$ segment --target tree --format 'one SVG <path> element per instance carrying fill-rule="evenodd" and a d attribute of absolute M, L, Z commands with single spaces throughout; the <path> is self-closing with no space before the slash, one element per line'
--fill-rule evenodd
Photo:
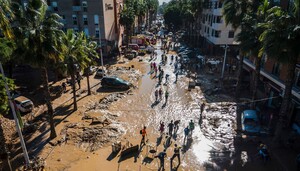
<path fill-rule="evenodd" d="M 77 74 L 82 68 L 86 68 L 90 60 L 88 53 L 87 40 L 83 32 L 77 33 L 75 33 L 72 29 L 68 29 L 66 33 L 63 35 L 62 42 L 62 52 L 64 56 L 64 62 L 67 66 L 68 74 L 72 75 L 71 76 L 71 79 L 73 95 L 73 99 L 74 111 L 78 110 L 77 109 L 76 89 L 75 82 L 75 74 Z M 77 75 L 77 79 L 80 79 L 79 75 Z"/>
<path fill-rule="evenodd" d="M 87 44 L 85 46 L 85 50 L 88 56 L 91 60 L 89 60 L 88 66 L 90 66 L 96 63 L 95 61 L 97 60 L 94 60 L 99 58 L 97 51 L 97 43 L 93 41 L 87 40 Z M 91 91 L 89 78 L 89 74 L 86 75 L 87 79 L 88 91 L 88 95 L 91 95 Z"/>
<path fill-rule="evenodd" d="M 60 18 L 58 14 L 52 13 L 46 15 L 47 5 L 43 0 L 30 0 L 25 8 L 20 5 L 14 5 L 14 11 L 15 17 L 13 31 L 14 29 L 14 35 L 19 38 L 15 40 L 17 48 L 14 53 L 16 54 L 13 56 L 23 63 L 27 63 L 33 67 L 37 67 L 41 69 L 41 76 L 43 87 L 43 91 L 48 111 L 48 117 L 50 125 L 50 137 L 51 139 L 56 137 L 55 124 L 53 119 L 54 115 L 53 107 L 51 101 L 51 99 L 48 82 L 48 75 L 47 68 L 50 63 L 54 63 L 58 62 L 62 60 L 62 56 L 58 51 L 59 43 L 62 32 L 59 28 L 63 25 L 59 21 Z"/>
<path fill-rule="evenodd" d="M 165 23 L 169 28 L 173 26 L 173 28 L 180 28 L 182 25 L 182 20 L 181 10 L 180 6 L 177 1 L 173 0 L 174 1 L 169 2 L 166 6 L 164 10 L 164 17 Z"/>
<path fill-rule="evenodd" d="M 262 44 L 259 40 L 260 35 L 263 33 L 264 29 L 261 27 L 259 27 L 259 24 L 263 23 L 265 19 L 267 11 L 269 8 L 269 2 L 266 0 L 262 0 L 260 6 L 256 9 L 252 9 L 251 8 L 252 12 L 249 11 L 249 14 L 245 14 L 242 20 L 240 28 L 241 28 L 241 32 L 237 35 L 237 41 L 240 42 L 239 46 L 241 50 L 242 51 L 247 53 L 253 57 L 255 58 L 255 71 L 253 77 L 253 81 L 252 102 L 252 108 L 255 108 L 255 103 L 259 80 L 260 76 L 261 62 L 261 58 L 263 54 L 258 52 L 262 48 Z"/>
<path fill-rule="evenodd" d="M 223 17 L 224 15 L 226 25 L 231 24 L 232 26 L 235 30 L 240 27 L 242 23 L 245 18 L 246 14 L 255 13 L 257 10 L 260 3 L 260 0 L 249 1 L 245 0 L 226 0 L 224 1 L 223 10 Z M 238 73 L 238 78 L 236 90 L 236 97 L 238 97 L 240 93 L 242 82 L 242 76 L 243 62 L 244 56 L 246 52 L 241 49 L 240 50 L 239 58 Z M 242 30 L 245 27 L 241 27 Z"/>
<path fill-rule="evenodd" d="M 120 14 L 120 18 L 119 21 L 121 25 L 125 27 L 126 39 L 126 43 L 128 47 L 130 37 L 131 35 L 131 28 L 134 22 L 134 11 L 133 7 L 125 3 L 124 6 L 124 7 Z M 125 2 L 129 2 L 131 1 L 127 1 Z"/>
<path fill-rule="evenodd" d="M 282 63 L 287 65 L 287 74 L 285 82 L 285 88 L 283 97 L 279 113 L 279 121 L 277 124 L 275 133 L 274 142 L 277 142 L 282 134 L 282 130 L 284 125 L 284 121 L 289 109 L 292 96 L 292 90 L 295 74 L 296 63 L 300 58 L 300 50 L 299 46 L 300 38 L 300 11 L 299 7 L 300 1 L 296 0 L 286 9 L 276 6 L 268 10 L 268 14 L 266 18 L 266 22 L 260 26 L 265 29 L 260 38 L 260 40 L 262 43 L 261 53 L 265 52 L 269 57 L 274 59 Z"/>

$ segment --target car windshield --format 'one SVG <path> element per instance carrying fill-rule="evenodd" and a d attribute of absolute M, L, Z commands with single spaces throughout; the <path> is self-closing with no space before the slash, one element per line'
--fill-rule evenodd
<path fill-rule="evenodd" d="M 125 82 L 125 81 L 119 78 L 116 78 L 117 81 L 121 82 Z"/>
<path fill-rule="evenodd" d="M 250 118 L 245 118 L 244 123 L 244 124 L 248 125 L 252 125 L 253 126 L 257 125 L 257 123 L 254 119 Z"/>
<path fill-rule="evenodd" d="M 23 107 L 30 106 L 31 106 L 31 102 L 30 101 L 26 101 L 21 104 Z"/>

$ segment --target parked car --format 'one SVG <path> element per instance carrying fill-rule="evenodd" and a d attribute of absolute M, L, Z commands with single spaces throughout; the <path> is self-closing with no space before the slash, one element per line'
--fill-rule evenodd
<path fill-rule="evenodd" d="M 83 75 L 85 76 L 94 74 L 97 70 L 97 67 L 93 66 L 89 66 L 89 67 L 85 69 Z"/>
<path fill-rule="evenodd" d="M 32 101 L 24 96 L 19 96 L 15 98 L 14 101 L 16 105 L 16 107 L 19 111 L 23 113 L 27 112 L 31 112 L 33 110 L 34 106 Z"/>
<path fill-rule="evenodd" d="M 116 77 L 103 77 L 103 79 L 101 81 L 101 86 L 105 88 L 112 88 L 125 89 L 129 89 L 131 84 L 128 82 L 120 78 Z"/>
<path fill-rule="evenodd" d="M 241 119 L 242 131 L 246 133 L 255 134 L 259 134 L 261 130 L 261 128 L 258 116 L 256 110 L 244 110 L 241 115 Z"/>
<path fill-rule="evenodd" d="M 106 75 L 106 73 L 105 69 L 99 68 L 98 68 L 95 75 L 97 77 L 101 77 Z"/>
<path fill-rule="evenodd" d="M 134 50 L 138 51 L 139 49 L 139 45 L 137 44 L 129 44 L 128 47 L 132 49 L 133 50 Z"/>
<path fill-rule="evenodd" d="M 208 63 L 212 65 L 217 65 L 221 63 L 221 61 L 219 60 L 212 59 L 208 59 L 206 63 L 208 64 Z"/>

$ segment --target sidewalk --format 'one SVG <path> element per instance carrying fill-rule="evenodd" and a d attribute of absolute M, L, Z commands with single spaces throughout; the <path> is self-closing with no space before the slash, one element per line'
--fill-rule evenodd
<path fill-rule="evenodd" d="M 294 144 L 293 148 L 291 147 L 281 147 L 272 145 L 273 141 L 273 137 L 268 137 L 266 141 L 270 149 L 271 157 L 272 160 L 275 160 L 274 164 L 275 163 L 277 163 L 278 167 L 278 170 L 283 171 L 296 171 L 297 169 L 296 158 L 297 156 L 300 152 L 299 146 L 299 142 L 298 141 L 294 142 Z"/>

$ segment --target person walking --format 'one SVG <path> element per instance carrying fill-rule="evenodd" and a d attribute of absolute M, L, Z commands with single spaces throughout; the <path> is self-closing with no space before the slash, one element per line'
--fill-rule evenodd
<path fill-rule="evenodd" d="M 66 82 L 63 82 L 62 85 L 62 89 L 63 93 L 66 93 Z"/>
<path fill-rule="evenodd" d="M 78 84 L 80 90 L 81 88 L 81 79 L 79 75 L 77 78 L 77 82 Z"/>
<path fill-rule="evenodd" d="M 156 156 L 154 157 L 157 158 L 160 160 L 160 168 L 159 166 L 158 171 L 164 171 L 165 170 L 164 165 L 165 158 L 167 157 L 166 153 L 166 149 L 165 149 Z"/>
<path fill-rule="evenodd" d="M 192 119 L 189 123 L 189 128 L 191 132 L 192 135 L 194 128 L 194 123 Z"/>
<path fill-rule="evenodd" d="M 162 100 L 162 89 L 160 88 L 158 92 L 159 95 L 159 99 Z"/>
<path fill-rule="evenodd" d="M 169 95 L 168 89 L 167 91 L 166 89 L 165 96 L 165 103 L 167 103 Z"/>
<path fill-rule="evenodd" d="M 140 129 L 140 133 L 142 136 L 141 143 L 140 144 L 140 148 L 142 148 L 142 146 L 147 145 L 145 143 L 145 139 L 147 135 L 146 128 L 146 126 L 144 126 L 144 127 L 141 131 Z"/>
<path fill-rule="evenodd" d="M 168 125 L 169 131 L 169 136 L 172 136 L 173 131 L 174 127 L 174 124 L 172 119 L 171 121 Z"/>
<path fill-rule="evenodd" d="M 176 133 L 178 131 L 179 127 L 180 120 L 175 120 L 174 125 L 174 133 Z"/>
<path fill-rule="evenodd" d="M 160 121 L 160 127 L 159 129 L 161 136 L 164 132 L 165 126 L 164 122 Z"/>
<path fill-rule="evenodd" d="M 189 126 L 187 126 L 184 130 L 184 143 L 185 141 L 186 140 L 188 136 L 190 131 Z"/>
<path fill-rule="evenodd" d="M 176 158 L 177 156 L 178 160 L 178 166 L 179 166 L 181 162 L 180 161 L 180 148 L 182 148 L 177 146 L 179 145 L 175 144 L 174 151 L 174 153 L 172 157 L 171 158 L 171 163 L 170 161 L 171 165 L 170 163 L 172 169 L 173 163 L 174 158 Z"/>
<path fill-rule="evenodd" d="M 203 112 L 205 107 L 205 103 L 203 102 L 201 105 L 201 115 Z"/>
<path fill-rule="evenodd" d="M 175 82 L 177 82 L 178 78 L 178 70 L 175 74 L 175 78 L 176 78 Z"/>
<path fill-rule="evenodd" d="M 158 90 L 156 88 L 155 93 L 155 100 L 157 103 L 158 99 Z"/>

